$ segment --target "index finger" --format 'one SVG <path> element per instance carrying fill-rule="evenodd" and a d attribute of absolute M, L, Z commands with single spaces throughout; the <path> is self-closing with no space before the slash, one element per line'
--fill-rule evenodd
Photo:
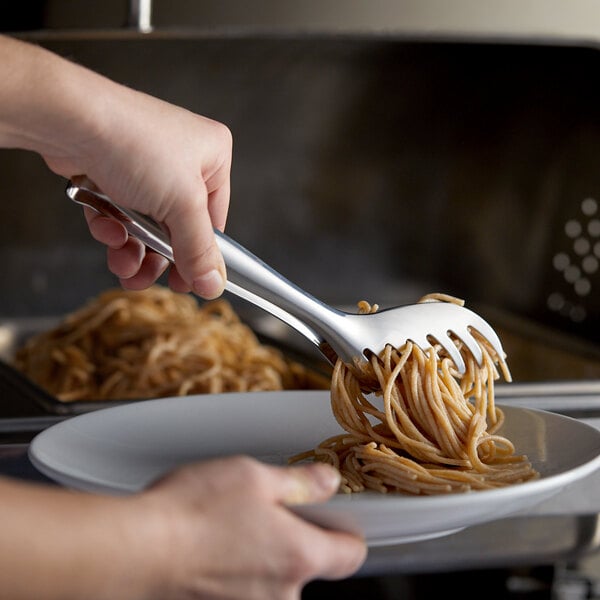
<path fill-rule="evenodd" d="M 363 538 L 355 534 L 337 531 L 321 530 L 319 540 L 313 544 L 314 560 L 319 566 L 316 574 L 317 578 L 330 580 L 346 578 L 356 573 L 366 559 L 368 553 L 368 549 Z"/>

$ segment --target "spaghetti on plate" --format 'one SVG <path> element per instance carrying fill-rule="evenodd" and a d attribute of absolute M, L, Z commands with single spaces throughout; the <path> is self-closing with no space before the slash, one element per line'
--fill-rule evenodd
<path fill-rule="evenodd" d="M 533 479 L 538 475 L 525 456 L 517 454 L 511 441 L 498 433 L 505 417 L 494 401 L 494 382 L 502 375 L 509 382 L 510 374 L 505 361 L 482 336 L 472 331 L 484 355 L 480 367 L 466 347 L 455 341 L 465 361 L 466 371 L 461 375 L 438 344 L 424 351 L 410 341 L 399 349 L 388 345 L 379 355 L 371 356 L 367 369 L 359 376 L 339 359 L 335 365 L 331 388 L 331 402 L 334 415 L 345 432 L 325 440 L 315 448 L 291 458 L 291 463 L 309 459 L 330 463 L 342 472 L 341 490 L 348 493 L 370 490 L 427 495 L 495 488 Z M 441 294 L 431 294 L 420 301 L 463 301 Z M 378 308 L 361 301 L 359 312 L 374 312 Z"/>

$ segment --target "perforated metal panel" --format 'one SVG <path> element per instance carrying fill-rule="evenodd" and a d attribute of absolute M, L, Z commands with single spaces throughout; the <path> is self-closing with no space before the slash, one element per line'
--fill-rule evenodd
<path fill-rule="evenodd" d="M 600 149 L 596 135 L 592 135 L 592 127 L 577 133 L 565 145 L 563 159 L 558 167 L 561 174 L 553 223 L 542 267 L 546 274 L 543 286 L 539 293 L 541 316 L 551 324 L 595 342 L 600 341 L 600 179 L 595 155 Z"/>
<path fill-rule="evenodd" d="M 599 203 L 594 197 L 587 197 L 580 202 L 580 211 L 564 223 L 564 248 L 559 249 L 552 257 L 552 264 L 558 275 L 555 289 L 551 290 L 547 298 L 548 309 L 575 323 L 581 323 L 587 321 L 591 308 L 587 305 L 594 289 L 599 285 L 600 245 L 600 214 Z"/>

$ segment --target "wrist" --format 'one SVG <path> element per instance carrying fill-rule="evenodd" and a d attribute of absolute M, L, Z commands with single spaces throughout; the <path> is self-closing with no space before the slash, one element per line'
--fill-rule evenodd
<path fill-rule="evenodd" d="M 0 73 L 3 83 L 0 90 L 0 146 L 32 150 L 55 161 L 69 161 L 71 171 L 67 176 L 86 171 L 86 149 L 105 127 L 103 121 L 107 117 L 112 97 L 121 86 L 85 68 L 40 47 L 0 35 Z"/>
<path fill-rule="evenodd" d="M 166 600 L 171 597 L 178 571 L 177 558 L 178 549 L 175 544 L 174 525 L 171 512 L 163 503 L 155 502 L 152 494 L 143 493 L 123 499 L 123 509 L 120 530 L 121 537 L 127 548 L 127 572 L 135 578 L 129 581 L 132 597 L 147 600 Z"/>

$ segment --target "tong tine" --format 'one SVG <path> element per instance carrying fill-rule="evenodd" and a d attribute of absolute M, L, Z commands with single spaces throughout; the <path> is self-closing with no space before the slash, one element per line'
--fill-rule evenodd
<path fill-rule="evenodd" d="M 483 352 L 479 343 L 473 336 L 468 327 L 452 329 L 450 333 L 462 342 L 473 356 L 478 364 L 481 365 L 483 358 Z M 454 348 L 457 347 L 453 344 Z"/>

